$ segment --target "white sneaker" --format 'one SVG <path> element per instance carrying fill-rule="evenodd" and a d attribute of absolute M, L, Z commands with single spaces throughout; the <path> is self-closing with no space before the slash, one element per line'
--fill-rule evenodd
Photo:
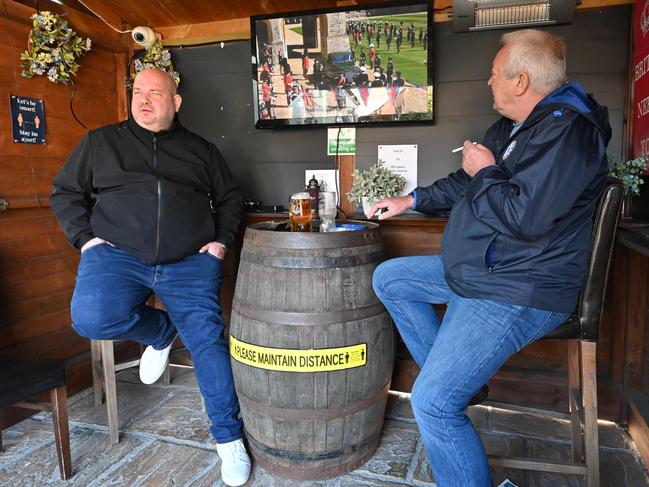
<path fill-rule="evenodd" d="M 139 374 L 141 382 L 145 384 L 153 384 L 161 377 L 168 363 L 169 355 L 172 346 L 175 340 L 175 336 L 172 341 L 168 346 L 161 350 L 157 350 L 150 346 L 146 348 L 140 359 Z"/>
<path fill-rule="evenodd" d="M 234 441 L 222 444 L 217 444 L 217 452 L 222 461 L 221 470 L 222 481 L 228 486 L 233 487 L 241 486 L 245 484 L 250 476 L 251 466 L 251 462 L 242 440 L 240 439 Z"/>

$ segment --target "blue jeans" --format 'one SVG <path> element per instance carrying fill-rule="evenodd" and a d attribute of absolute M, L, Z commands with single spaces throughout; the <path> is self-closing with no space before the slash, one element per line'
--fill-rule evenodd
<path fill-rule="evenodd" d="M 178 333 L 192 355 L 197 381 L 205 402 L 207 413 L 212 422 L 211 433 L 220 444 L 242 438 L 242 423 L 239 417 L 239 405 L 234 388 L 228 346 L 223 334 L 224 325 L 219 300 L 219 294 L 222 281 L 222 261 L 208 253 L 191 255 L 175 263 L 150 266 L 126 252 L 107 244 L 99 244 L 82 252 L 77 274 L 76 285 L 71 304 L 73 327 L 80 335 L 90 339 L 131 339 L 160 350 L 168 345 Z M 161 300 L 167 311 L 162 311 L 146 305 L 145 301 L 152 292 Z"/>
<path fill-rule="evenodd" d="M 413 387 L 411 401 L 414 412 L 437 484 L 441 487 L 488 487 L 492 486 L 486 456 L 478 435 L 465 412 L 470 398 L 494 375 L 510 356 L 525 346 L 540 338 L 563 322 L 571 313 L 558 313 L 486 300 L 463 298 L 452 291 L 445 280 L 441 256 L 401 257 L 387 261 L 377 267 L 373 276 L 374 290 L 391 315 L 408 349 L 421 370 Z M 443 320 L 438 317 L 432 304 L 448 304 Z"/>

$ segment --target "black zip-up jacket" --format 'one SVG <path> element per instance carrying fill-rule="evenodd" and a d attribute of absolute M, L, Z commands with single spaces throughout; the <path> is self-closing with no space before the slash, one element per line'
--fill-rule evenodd
<path fill-rule="evenodd" d="M 453 208 L 443 237 L 442 252 L 446 279 L 450 287 L 462 297 L 485 299 L 558 312 L 574 311 L 585 275 L 594 212 L 607 180 L 608 170 L 606 150 L 611 134 L 607 110 L 584 92 L 580 84 L 570 81 L 540 101 L 517 132 L 511 136 L 513 122 L 503 117 L 487 131 L 483 143 L 496 156 L 496 164 L 481 169 L 471 178 L 462 169 L 428 187 L 415 188 L 416 210 L 426 213 L 439 208 Z"/>
<path fill-rule="evenodd" d="M 168 131 L 152 132 L 138 125 L 132 117 L 121 123 L 107 126 L 88 132 L 70 156 L 54 180 L 54 190 L 50 198 L 52 208 L 70 242 L 78 249 L 94 237 L 100 237 L 151 265 L 175 262 L 198 251 L 206 242 L 217 241 L 229 246 L 233 243 L 243 214 L 242 195 L 216 145 L 183 128 L 176 119 Z M 214 211 L 210 208 L 210 194 Z"/>

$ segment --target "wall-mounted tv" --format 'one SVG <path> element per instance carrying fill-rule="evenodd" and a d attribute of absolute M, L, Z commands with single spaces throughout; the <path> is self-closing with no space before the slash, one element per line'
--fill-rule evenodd
<path fill-rule="evenodd" d="M 285 13 L 251 17 L 254 110 L 256 128 L 298 127 L 330 125 L 395 124 L 433 122 L 433 76 L 432 31 L 433 21 L 432 2 L 407 1 L 368 6 L 351 6 L 314 11 Z"/>

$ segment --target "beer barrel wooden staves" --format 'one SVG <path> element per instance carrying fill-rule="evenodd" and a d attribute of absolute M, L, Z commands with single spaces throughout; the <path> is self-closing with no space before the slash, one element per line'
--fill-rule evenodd
<path fill-rule="evenodd" d="M 378 224 L 364 223 L 366 230 L 325 233 L 298 233 L 273 231 L 277 224 L 259 223 L 247 227 L 241 254 L 230 323 L 230 349 L 234 377 L 249 446 L 254 459 L 269 472 L 293 479 L 325 479 L 353 470 L 372 456 L 379 442 L 394 361 L 394 333 L 388 313 L 374 294 L 371 283 L 372 273 L 382 258 L 383 248 Z"/>

